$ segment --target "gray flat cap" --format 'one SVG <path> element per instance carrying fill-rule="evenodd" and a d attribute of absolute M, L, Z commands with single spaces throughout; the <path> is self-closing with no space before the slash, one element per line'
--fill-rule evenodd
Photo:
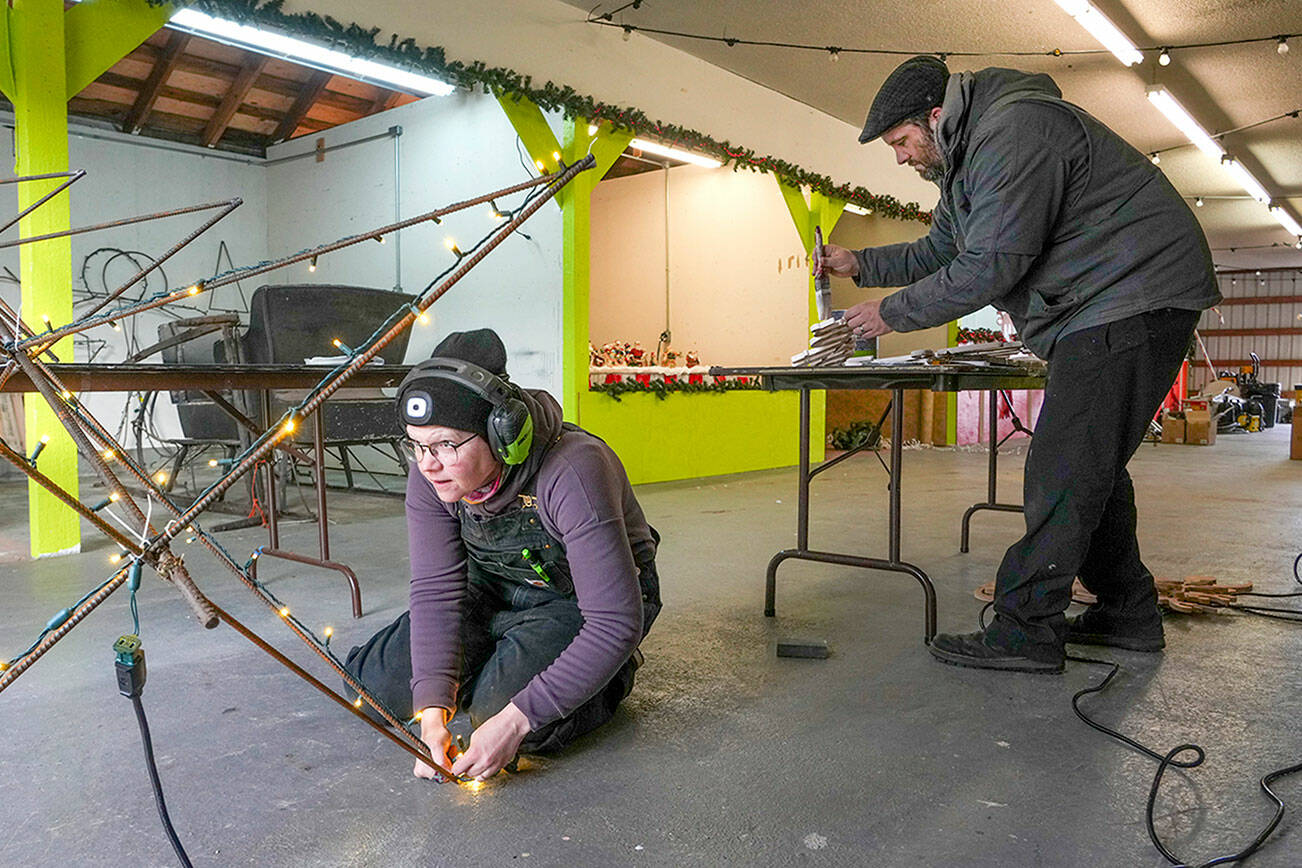
<path fill-rule="evenodd" d="M 880 88 L 873 101 L 862 132 L 859 138 L 859 143 L 867 143 L 903 121 L 941 105 L 944 97 L 949 71 L 945 63 L 934 56 L 920 55 L 906 60 L 893 71 Z"/>

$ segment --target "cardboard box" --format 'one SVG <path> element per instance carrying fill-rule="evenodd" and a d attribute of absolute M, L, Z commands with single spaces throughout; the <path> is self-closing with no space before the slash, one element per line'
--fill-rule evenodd
<path fill-rule="evenodd" d="M 1192 445 L 1214 445 L 1216 436 L 1216 421 L 1208 409 L 1191 409 L 1185 411 L 1185 426 L 1184 443 Z"/>
<path fill-rule="evenodd" d="M 1294 460 L 1302 460 L 1302 403 L 1300 403 L 1294 408 L 1292 420 L 1292 430 L 1290 454 L 1290 458 Z"/>
<path fill-rule="evenodd" d="M 1162 416 L 1162 443 L 1181 444 L 1185 442 L 1185 419 L 1183 413 L 1169 411 Z"/>

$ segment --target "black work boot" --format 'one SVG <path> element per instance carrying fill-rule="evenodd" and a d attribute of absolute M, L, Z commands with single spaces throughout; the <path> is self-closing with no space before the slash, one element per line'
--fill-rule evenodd
<path fill-rule="evenodd" d="M 1160 613 L 1156 613 L 1150 618 L 1143 619 L 1121 618 L 1108 614 L 1097 607 L 1092 607 L 1085 612 L 1069 619 L 1066 639 L 1067 643 L 1106 646 L 1142 652 L 1159 652 L 1165 647 L 1164 634 Z"/>
<path fill-rule="evenodd" d="M 1065 652 L 1062 648 L 1048 645 L 1024 644 L 1018 648 L 1004 647 L 993 642 L 987 631 L 978 631 L 967 634 L 937 634 L 927 648 L 932 655 L 943 662 L 954 665 L 976 668 L 1023 672 L 1056 674 L 1064 671 Z"/>

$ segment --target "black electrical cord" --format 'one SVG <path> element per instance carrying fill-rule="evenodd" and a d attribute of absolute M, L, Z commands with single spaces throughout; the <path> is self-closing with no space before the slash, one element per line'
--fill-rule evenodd
<path fill-rule="evenodd" d="M 1168 767 L 1190 769 L 1201 765 L 1206 757 L 1204 749 L 1196 743 L 1185 743 L 1172 748 L 1164 756 L 1137 741 L 1090 718 L 1078 705 L 1083 696 L 1103 692 L 1121 670 L 1120 664 L 1110 661 L 1067 654 L 1066 659 L 1071 661 L 1110 667 L 1108 674 L 1097 684 L 1083 689 L 1074 694 L 1071 701 L 1072 708 L 1077 717 L 1088 726 L 1146 755 L 1159 763 L 1153 779 L 1146 806 L 1146 824 L 1149 837 L 1156 848 L 1175 868 L 1204 868 L 1241 861 L 1259 849 L 1276 829 L 1285 812 L 1285 804 L 1270 787 L 1275 780 L 1302 771 L 1302 763 L 1274 770 L 1263 777 L 1258 783 L 1269 799 L 1275 804 L 1276 810 L 1272 819 L 1249 845 L 1237 853 L 1218 857 L 1195 866 L 1178 859 L 1162 842 L 1155 828 L 1153 819 L 1158 793 L 1163 776 Z M 985 630 L 985 614 L 995 604 L 991 601 L 985 604 L 979 614 L 979 625 Z M 1182 753 L 1194 752 L 1194 758 L 1186 760 L 1175 759 Z"/>
<path fill-rule="evenodd" d="M 130 696 L 139 727 L 149 776 L 158 811 L 167 836 L 181 865 L 185 868 L 193 867 L 173 827 L 166 807 L 160 779 L 155 762 L 149 729 L 140 695 Z"/>

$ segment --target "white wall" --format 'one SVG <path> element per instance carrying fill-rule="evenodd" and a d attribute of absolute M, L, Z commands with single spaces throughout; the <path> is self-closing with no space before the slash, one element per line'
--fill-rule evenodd
<path fill-rule="evenodd" d="M 772 176 L 682 165 L 668 170 L 668 309 L 673 348 L 698 351 L 703 363 L 735 365 L 789 364 L 791 356 L 808 346 L 808 272 L 798 233 Z M 601 182 L 592 196 L 590 332 L 596 347 L 612 340 L 638 341 L 652 351 L 665 324 L 666 276 L 666 171 L 659 170 Z"/>
<path fill-rule="evenodd" d="M 531 239 L 515 233 L 430 308 L 431 324 L 414 326 L 407 357 L 410 362 L 428 357 L 438 339 L 452 331 L 488 326 L 498 331 L 508 349 L 508 368 L 516 382 L 561 394 L 562 302 L 562 227 L 559 207 L 547 203 L 521 228 Z M 527 156 L 522 166 L 514 131 L 494 98 L 460 92 L 448 97 L 432 97 L 270 149 L 270 160 L 312 152 L 319 137 L 329 146 L 384 133 L 390 126 L 400 125 L 401 217 L 406 218 L 533 177 Z M 327 153 L 321 163 L 312 155 L 267 166 L 269 248 L 274 257 L 394 222 L 394 140 L 386 138 Z M 443 242 L 450 235 L 464 251 L 497 225 L 486 204 L 446 217 L 441 225 L 424 223 L 401 232 L 402 289 L 415 294 L 455 261 Z M 395 243 L 382 245 L 371 242 L 321 257 L 315 274 L 300 265 L 268 276 L 268 283 L 340 283 L 385 288 L 395 287 Z M 498 201 L 502 208 L 518 207 L 524 193 Z"/>
<path fill-rule="evenodd" d="M 448 0 L 376 0 L 362 5 L 350 0 L 287 0 L 285 13 L 310 11 L 381 30 L 376 42 L 386 42 L 390 33 L 415 39 L 420 46 L 443 46 L 450 60 L 481 61 L 489 66 L 511 68 L 541 84 L 549 80 L 609 104 L 639 108 L 653 119 L 684 126 L 830 176 L 838 183 L 847 182 L 929 208 L 938 200 L 936 187 L 896 167 L 889 147 L 858 145 L 858 128 L 676 49 L 634 32 L 626 43 L 619 29 L 584 25 L 584 10 L 555 0 L 482 0 L 473 4 Z"/>
<path fill-rule="evenodd" d="M 245 203 L 165 263 L 166 285 L 159 274 L 150 274 L 146 294 L 187 285 L 215 273 L 219 244 L 224 240 L 237 265 L 266 258 L 266 191 L 262 168 L 245 159 L 231 160 L 193 148 L 176 147 L 101 131 L 73 128 L 70 137 L 70 167 L 86 169 L 89 174 L 70 188 L 72 227 L 76 227 L 241 196 Z M 75 311 L 89 311 L 96 299 L 86 299 L 87 286 L 102 299 L 106 281 L 112 290 L 136 271 L 125 257 L 114 258 L 105 275 L 102 268 L 112 254 L 94 254 L 100 248 L 118 248 L 159 256 L 216 212 L 212 210 L 74 236 L 71 241 Z M 129 344 L 138 349 L 158 340 L 158 324 L 166 319 L 203 314 L 212 309 L 243 307 L 237 287 L 230 286 L 199 297 L 192 304 L 167 306 L 171 314 L 153 310 L 124 323 L 122 332 L 101 326 L 76 339 L 77 361 L 112 362 L 126 358 Z M 128 397 L 120 392 L 84 395 L 87 407 L 108 429 L 116 431 Z M 154 422 L 163 436 L 177 436 L 180 432 L 171 403 L 164 394 L 159 400 Z M 0 161 L 11 168 L 14 164 L 12 129 L 0 138 Z M 18 212 L 16 184 L 3 187 L 3 210 L 10 215 Z M 0 265 L 19 274 L 17 247 L 0 251 Z M 0 283 L 0 292 L 8 303 L 18 306 L 17 286 L 7 281 Z M 134 299 L 141 292 L 139 283 L 123 296 Z M 17 238 L 16 226 L 4 237 Z"/>

